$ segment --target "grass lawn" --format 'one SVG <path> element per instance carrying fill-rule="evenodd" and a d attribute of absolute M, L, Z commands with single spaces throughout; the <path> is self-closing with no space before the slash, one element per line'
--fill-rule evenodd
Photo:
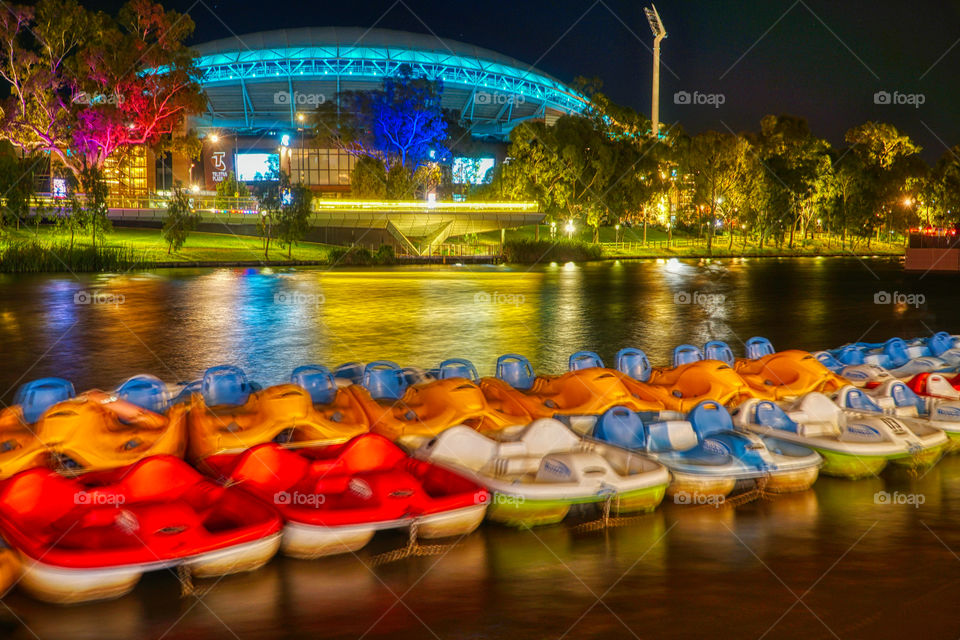
<path fill-rule="evenodd" d="M 191 232 L 180 252 L 168 254 L 167 247 L 158 229 L 136 228 L 115 228 L 107 236 L 105 244 L 109 246 L 124 246 L 130 248 L 145 262 L 240 262 L 265 260 L 261 238 L 250 236 L 238 236 L 226 233 Z M 41 227 L 35 237 L 33 229 L 10 230 L 1 242 L 38 240 L 43 245 L 69 243 L 69 235 L 58 233 L 50 227 Z M 301 243 L 294 247 L 291 260 L 299 261 L 325 261 L 333 246 L 316 243 Z M 287 252 L 273 241 L 270 248 L 270 259 L 280 261 L 288 259 Z M 89 237 L 78 235 L 74 240 L 76 245 L 89 245 Z"/>

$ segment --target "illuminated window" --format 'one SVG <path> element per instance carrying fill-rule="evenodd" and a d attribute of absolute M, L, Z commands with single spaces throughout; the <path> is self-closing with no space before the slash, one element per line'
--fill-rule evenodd
<path fill-rule="evenodd" d="M 356 162 L 355 158 L 344 152 L 337 149 L 294 149 L 291 156 L 291 174 L 295 180 L 300 179 L 305 185 L 316 186 L 349 185 L 351 174 Z"/>

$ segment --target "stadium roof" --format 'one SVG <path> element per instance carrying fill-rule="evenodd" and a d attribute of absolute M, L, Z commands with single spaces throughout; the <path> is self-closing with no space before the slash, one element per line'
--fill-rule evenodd
<path fill-rule="evenodd" d="M 384 76 L 395 75 L 400 65 L 410 64 L 416 74 L 444 82 L 443 107 L 457 112 L 463 122 L 472 123 L 474 135 L 504 137 L 518 122 L 532 118 L 554 119 L 564 114 L 582 112 L 586 105 L 586 98 L 561 82 L 525 64 L 502 54 L 455 41 L 428 35 L 381 29 L 339 28 L 303 28 L 261 32 L 212 41 L 195 47 L 209 102 L 208 112 L 195 120 L 199 128 L 267 129 L 297 126 L 296 113 L 312 109 L 319 102 L 335 99 L 340 91 L 378 88 Z"/>

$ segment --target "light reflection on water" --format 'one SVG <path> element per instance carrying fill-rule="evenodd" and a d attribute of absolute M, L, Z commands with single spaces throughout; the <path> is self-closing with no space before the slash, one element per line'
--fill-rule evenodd
<path fill-rule="evenodd" d="M 441 638 L 521 637 L 631 637 L 628 627 L 641 637 L 760 637 L 776 623 L 770 637 L 839 637 L 957 637 L 952 594 L 960 577 L 960 563 L 947 547 L 960 551 L 960 458 L 953 457 L 922 478 L 891 474 L 857 483 L 821 478 L 812 491 L 723 509 L 669 505 L 632 524 L 596 534 L 577 534 L 564 525 L 520 532 L 488 524 L 442 556 L 413 559 L 370 569 L 372 555 L 404 545 L 403 536 L 384 534 L 358 556 L 311 562 L 280 559 L 254 574 L 224 578 L 200 603 L 180 597 L 175 576 L 165 573 L 147 576 L 133 594 L 115 602 L 68 608 L 48 608 L 16 593 L 6 601 L 40 638 L 223 637 L 370 637 Z M 739 353 L 747 337 L 766 334 L 778 348 L 819 348 L 852 340 L 921 335 L 938 328 L 960 333 L 960 305 L 955 280 L 945 276 L 904 276 L 897 262 L 844 260 L 774 260 L 652 261 L 525 268 L 400 268 L 385 270 L 182 270 L 130 275 L 0 277 L 0 392 L 8 402 L 19 379 L 61 374 L 82 388 L 111 386 L 133 374 L 149 371 L 169 380 L 191 379 L 213 364 L 236 362 L 262 383 L 283 381 L 297 364 L 382 359 L 429 365 L 454 355 L 474 359 L 482 374 L 490 374 L 497 355 L 511 351 L 528 355 L 540 370 L 559 371 L 572 351 L 591 348 L 609 359 L 623 345 L 645 348 L 655 364 L 667 363 L 674 345 L 724 338 Z M 927 306 L 913 310 L 872 304 L 877 290 L 926 294 Z M 919 507 L 875 504 L 879 490 L 923 493 L 926 502 Z M 123 296 L 122 304 L 74 304 L 78 290 Z M 11 622 L 8 635 L 0 614 L 0 635 L 20 639 L 34 636 Z M 707 296 L 704 303 L 677 303 L 683 293 Z"/>

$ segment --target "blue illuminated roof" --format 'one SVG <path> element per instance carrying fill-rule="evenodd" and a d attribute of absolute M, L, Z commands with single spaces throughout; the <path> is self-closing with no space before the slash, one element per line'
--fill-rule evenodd
<path fill-rule="evenodd" d="M 209 42 L 195 47 L 199 54 L 198 63 L 210 102 L 210 112 L 197 123 L 201 126 L 267 127 L 295 123 L 295 114 L 310 102 L 303 97 L 334 99 L 339 91 L 369 88 L 380 83 L 384 76 L 395 75 L 401 64 L 411 65 L 415 74 L 444 82 L 444 107 L 458 111 L 462 119 L 474 123 L 476 133 L 483 135 L 505 135 L 516 123 L 534 117 L 553 118 L 566 113 L 581 113 L 586 105 L 586 98 L 560 81 L 507 56 L 458 42 L 421 34 L 379 29 L 339 28 L 303 28 L 256 33 Z M 277 94 L 296 94 L 292 100 L 277 99 Z"/>

